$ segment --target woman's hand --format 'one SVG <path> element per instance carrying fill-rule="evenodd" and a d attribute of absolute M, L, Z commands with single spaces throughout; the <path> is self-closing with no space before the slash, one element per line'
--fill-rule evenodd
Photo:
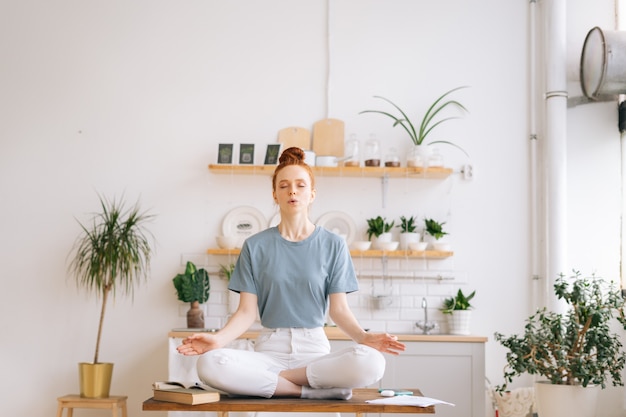
<path fill-rule="evenodd" d="M 211 350 L 222 347 L 217 338 L 214 334 L 202 333 L 203 334 L 198 333 L 187 337 L 183 340 L 181 345 L 177 347 L 177 351 L 181 354 L 188 356 L 195 355 L 199 355 Z"/>
<path fill-rule="evenodd" d="M 366 333 L 366 334 L 360 342 L 360 343 L 371 347 L 381 352 L 396 355 L 405 350 L 405 345 L 397 340 L 397 336 L 392 335 L 385 333 Z"/>

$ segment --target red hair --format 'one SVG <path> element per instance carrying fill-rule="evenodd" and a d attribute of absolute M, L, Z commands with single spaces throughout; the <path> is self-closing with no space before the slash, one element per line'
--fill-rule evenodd
<path fill-rule="evenodd" d="M 301 148 L 297 147 L 291 147 L 284 150 L 281 155 L 279 159 L 279 164 L 276 168 L 273 175 L 272 180 L 272 189 L 275 190 L 276 188 L 276 179 L 277 175 L 281 170 L 287 166 L 294 165 L 300 166 L 304 168 L 308 173 L 310 177 L 311 181 L 311 187 L 313 190 L 315 183 L 315 178 L 312 170 L 310 166 L 304 162 L 305 157 L 305 153 Z"/>

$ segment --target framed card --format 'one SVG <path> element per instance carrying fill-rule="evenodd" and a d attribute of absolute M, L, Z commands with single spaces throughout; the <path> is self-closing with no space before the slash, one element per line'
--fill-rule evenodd
<path fill-rule="evenodd" d="M 254 164 L 254 151 L 255 145 L 253 144 L 240 144 L 239 163 L 242 164 L 246 164 L 250 165 Z"/>
<path fill-rule="evenodd" d="M 218 164 L 232 164 L 233 160 L 233 144 L 219 144 L 218 151 Z"/>
<path fill-rule="evenodd" d="M 276 165 L 278 161 L 281 144 L 268 144 L 267 147 L 264 163 L 266 165 Z"/>

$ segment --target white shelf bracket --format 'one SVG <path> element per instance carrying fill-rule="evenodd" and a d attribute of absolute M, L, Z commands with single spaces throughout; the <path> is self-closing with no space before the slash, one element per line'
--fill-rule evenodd
<path fill-rule="evenodd" d="M 386 204 L 388 188 L 388 182 L 389 178 L 388 174 L 384 174 L 381 178 L 381 182 L 382 202 L 382 208 L 386 208 Z"/>

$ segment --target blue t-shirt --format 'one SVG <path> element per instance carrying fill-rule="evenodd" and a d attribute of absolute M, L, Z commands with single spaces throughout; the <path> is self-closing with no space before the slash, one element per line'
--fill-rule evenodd
<path fill-rule="evenodd" d="M 238 292 L 256 293 L 262 326 L 269 328 L 311 328 L 323 326 L 328 300 L 328 295 L 332 293 L 348 293 L 358 290 L 358 284 L 351 257 L 344 239 L 337 235 L 318 226 L 308 238 L 298 242 L 292 242 L 283 238 L 276 227 L 269 228 L 250 237 L 245 241 L 230 280 L 229 289 Z"/>

